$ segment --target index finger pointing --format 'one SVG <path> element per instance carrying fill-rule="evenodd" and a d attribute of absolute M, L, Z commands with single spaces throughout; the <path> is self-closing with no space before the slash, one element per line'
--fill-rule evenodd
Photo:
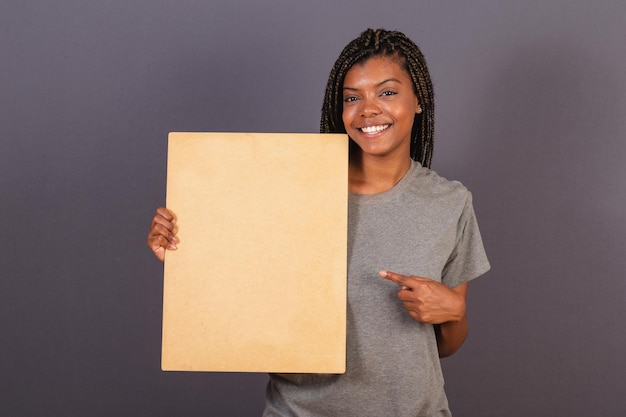
<path fill-rule="evenodd" d="M 404 275 L 398 274 L 390 271 L 384 270 L 379 271 L 379 275 L 383 278 L 404 286 L 406 286 L 407 285 L 408 277 Z"/>

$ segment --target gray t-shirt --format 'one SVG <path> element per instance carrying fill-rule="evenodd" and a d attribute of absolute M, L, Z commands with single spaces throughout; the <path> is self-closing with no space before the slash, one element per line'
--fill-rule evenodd
<path fill-rule="evenodd" d="M 471 193 L 459 182 L 447 180 L 414 162 L 408 172 L 398 184 L 388 191 L 373 195 L 349 195 L 348 259 L 347 361 L 345 374 L 271 374 L 266 393 L 266 409 L 263 416 L 334 417 L 363 417 L 372 416 L 419 417 L 450 416 L 446 397 L 433 326 L 412 320 L 397 297 L 398 285 L 379 277 L 379 271 L 385 269 L 402 274 L 426 277 L 454 287 L 485 273 L 489 268 L 472 205 Z"/>

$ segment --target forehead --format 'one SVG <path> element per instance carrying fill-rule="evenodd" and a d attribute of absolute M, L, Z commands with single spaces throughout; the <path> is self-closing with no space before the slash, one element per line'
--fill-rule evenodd
<path fill-rule="evenodd" d="M 346 74 L 344 81 L 344 86 L 369 82 L 379 82 L 387 80 L 394 80 L 412 85 L 412 81 L 406 71 L 402 58 L 394 56 L 374 56 L 364 61 L 357 63 L 350 68 Z"/>

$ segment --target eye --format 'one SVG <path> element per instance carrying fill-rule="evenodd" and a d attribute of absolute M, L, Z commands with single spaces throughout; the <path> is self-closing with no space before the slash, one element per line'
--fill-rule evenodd
<path fill-rule="evenodd" d="M 358 99 L 354 96 L 346 96 L 348 97 L 344 97 L 344 102 L 348 102 L 347 103 L 356 101 Z"/>
<path fill-rule="evenodd" d="M 382 96 L 392 96 L 397 94 L 398 93 L 392 90 L 386 90 L 381 93 Z"/>

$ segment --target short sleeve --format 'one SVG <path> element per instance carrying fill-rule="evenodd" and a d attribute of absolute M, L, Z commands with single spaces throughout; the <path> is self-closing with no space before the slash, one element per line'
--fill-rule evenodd
<path fill-rule="evenodd" d="M 457 225 L 456 236 L 456 244 L 443 270 L 442 277 L 442 282 L 450 287 L 455 287 L 476 278 L 490 270 L 490 265 L 483 244 L 472 202 L 472 194 L 468 191 L 464 207 Z"/>

